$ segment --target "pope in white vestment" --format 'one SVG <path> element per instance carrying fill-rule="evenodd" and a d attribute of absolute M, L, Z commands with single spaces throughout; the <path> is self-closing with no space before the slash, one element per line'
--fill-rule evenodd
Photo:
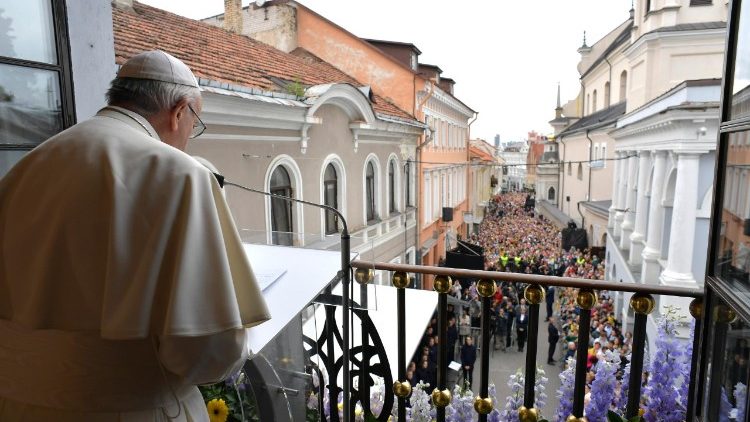
<path fill-rule="evenodd" d="M 212 173 L 187 154 L 161 141 L 158 132 L 145 117 L 122 107 L 108 106 L 94 117 L 52 137 L 23 158 L 0 182 L 0 421 L 208 421 L 205 404 L 195 384 L 218 382 L 240 369 L 247 356 L 245 329 L 270 318 L 220 188 Z"/>

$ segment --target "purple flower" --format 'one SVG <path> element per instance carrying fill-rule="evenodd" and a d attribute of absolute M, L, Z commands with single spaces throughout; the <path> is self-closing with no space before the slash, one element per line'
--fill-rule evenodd
<path fill-rule="evenodd" d="M 504 422 L 519 422 L 518 409 L 523 405 L 524 387 L 524 377 L 523 372 L 519 369 L 516 373 L 510 376 L 507 384 L 511 390 L 511 394 L 506 399 L 506 403 L 504 409 L 500 412 L 499 421 Z"/>
<path fill-rule="evenodd" d="M 561 382 L 561 386 L 557 392 L 557 396 L 559 399 L 559 404 L 555 414 L 555 421 L 560 422 L 566 421 L 567 417 L 571 415 L 573 410 L 573 398 L 575 378 L 575 359 L 571 357 L 567 361 L 567 369 L 562 372 L 559 376 Z"/>
<path fill-rule="evenodd" d="M 747 386 L 740 382 L 735 385 L 733 393 L 735 401 L 738 405 L 736 412 L 735 421 L 745 421 L 745 405 L 747 398 Z"/>
<path fill-rule="evenodd" d="M 631 364 L 632 354 L 627 356 L 628 362 L 625 367 L 622 375 L 620 389 L 615 401 L 615 407 L 619 412 L 621 416 L 625 414 L 628 400 L 629 381 L 631 369 Z"/>
<path fill-rule="evenodd" d="M 594 381 L 592 382 L 590 400 L 585 409 L 585 415 L 588 420 L 592 422 L 606 421 L 607 411 L 611 408 L 615 395 L 615 388 L 617 381 L 615 376 L 620 364 L 620 359 L 618 355 L 608 351 L 604 355 L 604 359 L 600 361 L 596 371 Z"/>
<path fill-rule="evenodd" d="M 684 369 L 684 358 L 680 343 L 675 338 L 677 320 L 675 309 L 667 307 L 664 315 L 659 324 L 659 335 L 656 341 L 656 353 L 650 365 L 650 376 L 644 392 L 646 399 L 644 419 L 648 422 L 677 422 L 684 421 L 686 409 L 681 405 L 680 396 L 676 383 L 681 382 Z"/>

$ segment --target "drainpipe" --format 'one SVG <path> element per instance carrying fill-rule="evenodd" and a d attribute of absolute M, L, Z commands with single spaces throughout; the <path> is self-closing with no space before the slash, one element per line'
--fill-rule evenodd
<path fill-rule="evenodd" d="M 593 142 L 591 138 L 589 137 L 590 129 L 587 129 L 585 135 L 589 142 L 589 156 L 588 160 L 589 168 L 588 188 L 587 195 L 587 200 L 591 200 L 591 185 L 592 177 L 591 179 L 592 169 L 591 165 L 592 161 L 592 148 Z"/>
<path fill-rule="evenodd" d="M 566 174 L 565 163 L 566 162 L 565 158 L 567 150 L 566 146 L 564 142 L 564 137 L 559 137 L 559 145 L 563 147 L 563 156 L 562 160 L 561 160 L 563 164 L 561 177 L 562 181 L 560 188 L 560 194 L 559 207 L 560 211 L 564 212 L 563 207 L 564 207 L 565 197 L 564 193 L 565 193 L 564 187 Z"/>
<path fill-rule="evenodd" d="M 422 259 L 420 237 L 422 226 L 420 223 L 422 217 L 421 208 L 419 204 L 422 199 L 421 194 L 421 183 L 416 183 L 415 190 L 417 201 L 417 214 L 416 218 L 417 222 L 417 227 L 415 227 L 415 265 L 422 265 Z M 432 141 L 432 133 L 430 133 L 430 137 L 416 147 L 416 161 L 415 176 L 416 180 L 423 182 L 421 177 L 422 173 L 422 148 Z M 425 98 L 415 107 L 414 114 L 416 116 L 416 111 L 422 109 L 425 104 L 433 94 L 434 90 L 430 84 L 428 84 L 429 89 Z M 419 279 L 421 288 L 421 275 L 416 275 Z M 427 124 L 426 116 L 424 116 L 424 123 Z M 413 78 L 416 82 L 416 73 Z"/>
<path fill-rule="evenodd" d="M 609 91 L 607 94 L 609 95 L 608 102 L 605 107 L 610 107 L 612 101 L 611 96 L 612 98 L 611 92 L 612 94 L 612 65 L 609 61 L 607 57 L 605 57 L 605 60 L 609 66 Z"/>
<path fill-rule="evenodd" d="M 467 135 L 468 137 L 466 147 L 466 160 L 465 169 L 466 167 L 465 189 L 467 205 L 467 211 L 471 211 L 473 216 L 474 210 L 472 205 L 472 201 L 469 200 L 470 186 L 470 181 L 469 183 L 470 175 L 470 153 L 471 125 L 477 120 L 478 116 L 478 112 L 474 112 L 474 117 L 468 124 L 468 131 Z M 470 231 L 467 231 L 467 241 L 468 239 L 468 235 Z"/>

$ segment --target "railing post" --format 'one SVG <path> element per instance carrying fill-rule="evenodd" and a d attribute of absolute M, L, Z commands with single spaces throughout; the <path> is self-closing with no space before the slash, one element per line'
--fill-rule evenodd
<path fill-rule="evenodd" d="M 436 407 L 437 422 L 445 422 L 445 407 L 449 405 L 451 400 L 451 393 L 446 387 L 447 363 L 447 293 L 451 291 L 452 285 L 452 281 L 449 276 L 437 275 L 434 280 L 434 290 L 439 293 L 438 302 L 438 328 L 439 334 L 438 357 L 437 386 L 433 391 L 431 396 L 433 403 Z"/>
<path fill-rule="evenodd" d="M 480 374 L 480 386 L 479 393 L 474 402 L 475 411 L 479 414 L 478 422 L 487 422 L 487 416 L 492 410 L 494 405 L 488 396 L 489 376 L 489 349 L 491 333 L 490 328 L 491 300 L 497 290 L 497 286 L 494 280 L 483 279 L 478 281 L 477 286 L 477 290 L 482 299 L 481 332 L 481 351 Z"/>
<path fill-rule="evenodd" d="M 640 407 L 642 376 L 645 348 L 646 330 L 646 326 L 648 315 L 653 311 L 655 304 L 653 297 L 649 294 L 637 293 L 630 298 L 630 306 L 635 312 L 630 373 L 627 404 L 625 416 L 627 420 L 638 415 Z"/>
<path fill-rule="evenodd" d="M 703 301 L 700 297 L 692 300 L 689 309 L 691 315 L 695 320 L 693 335 L 693 346 L 692 350 L 690 376 L 688 392 L 688 399 L 686 413 L 687 420 L 693 420 L 695 408 L 696 373 L 697 371 L 701 332 L 701 328 L 703 313 Z"/>
<path fill-rule="evenodd" d="M 524 380 L 523 405 L 528 409 L 534 408 L 534 384 L 536 384 L 536 354 L 537 342 L 539 335 L 539 304 L 543 302 L 545 293 L 543 288 L 537 284 L 531 284 L 524 290 L 523 295 L 529 305 L 529 332 L 526 341 L 527 346 L 526 353 L 526 373 Z"/>
<path fill-rule="evenodd" d="M 585 388 L 587 367 L 588 345 L 590 334 L 591 309 L 594 307 L 598 300 L 596 293 L 592 290 L 588 289 L 580 289 L 576 298 L 576 301 L 580 309 L 580 314 L 577 350 L 576 351 L 576 362 L 574 388 L 573 407 L 573 416 L 577 418 L 583 417 Z"/>
<path fill-rule="evenodd" d="M 395 395 L 398 397 L 397 422 L 406 422 L 406 405 L 407 399 L 411 393 L 412 387 L 406 377 L 406 353 L 405 338 L 406 334 L 405 325 L 405 289 L 409 283 L 409 278 L 406 272 L 396 271 L 392 277 L 392 285 L 397 288 L 397 316 L 398 356 L 398 377 L 394 384 L 393 388 Z"/>
<path fill-rule="evenodd" d="M 737 320 L 736 312 L 728 306 L 723 304 L 717 304 L 712 313 L 715 320 L 714 331 L 712 337 L 713 349 L 711 355 L 713 357 L 719 357 L 724 356 L 726 349 L 726 337 L 730 324 Z M 705 414 L 706 420 L 720 420 L 721 407 L 724 376 L 724 369 L 723 365 L 713 364 L 711 366 L 708 391 L 709 391 L 708 408 Z"/>

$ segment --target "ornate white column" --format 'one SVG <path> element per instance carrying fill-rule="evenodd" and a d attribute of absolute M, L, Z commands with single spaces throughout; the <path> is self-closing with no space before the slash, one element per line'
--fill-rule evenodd
<path fill-rule="evenodd" d="M 619 159 L 619 172 L 615 177 L 619 179 L 617 192 L 617 198 L 618 210 L 615 215 L 615 223 L 614 234 L 616 238 L 620 238 L 622 233 L 622 225 L 625 214 L 623 211 L 625 208 L 626 199 L 625 199 L 627 179 L 628 160 L 623 158 L 628 155 L 627 151 L 621 151 Z"/>
<path fill-rule="evenodd" d="M 636 203 L 637 177 L 638 162 L 635 151 L 630 153 L 631 157 L 627 159 L 628 165 L 626 196 L 624 216 L 622 227 L 622 234 L 620 240 L 620 248 L 627 251 L 630 247 L 630 236 L 633 232 L 634 226 Z"/>
<path fill-rule="evenodd" d="M 648 201 L 645 195 L 648 187 L 648 181 L 650 174 L 651 159 L 649 151 L 640 151 L 638 159 L 637 197 L 634 228 L 630 238 L 631 244 L 629 261 L 630 265 L 640 265 L 642 262 L 642 252 L 645 246 L 646 225 L 648 216 Z"/>
<path fill-rule="evenodd" d="M 677 157 L 677 170 L 673 212 L 671 225 L 667 267 L 661 275 L 662 284 L 690 287 L 696 286 L 692 271 L 693 252 L 697 207 L 697 192 L 699 169 L 699 153 L 680 153 Z"/>
<path fill-rule="evenodd" d="M 648 229 L 646 239 L 645 247 L 642 254 L 643 260 L 642 273 L 641 278 L 642 282 L 649 284 L 658 284 L 658 280 L 661 270 L 660 265 L 658 261 L 661 254 L 663 225 L 664 219 L 664 209 L 662 205 L 662 199 L 664 191 L 667 151 L 655 151 L 651 153 L 654 165 L 653 176 L 651 185 L 649 211 L 648 216 Z"/>
<path fill-rule="evenodd" d="M 612 162 L 614 167 L 613 170 L 613 185 L 611 197 L 611 205 L 609 209 L 609 216 L 607 226 L 607 228 L 614 231 L 616 214 L 620 204 L 617 203 L 618 198 L 619 182 L 620 160 L 617 159 L 621 156 L 619 152 L 615 152 L 614 155 L 615 160 Z"/>

